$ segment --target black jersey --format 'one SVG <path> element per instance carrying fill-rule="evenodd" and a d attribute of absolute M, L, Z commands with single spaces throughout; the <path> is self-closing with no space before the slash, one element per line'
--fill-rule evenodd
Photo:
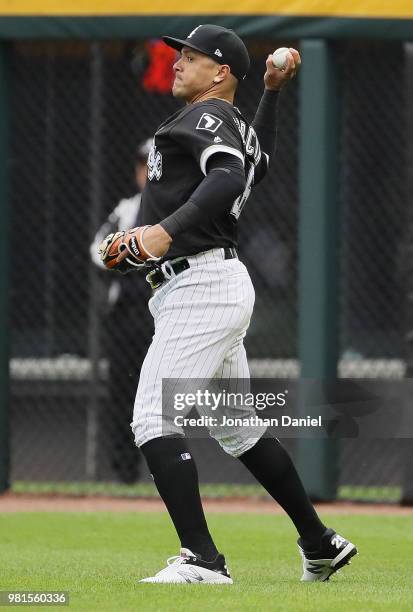
<path fill-rule="evenodd" d="M 164 259 L 170 259 L 180 256 L 190 255 L 218 247 L 230 247 L 237 246 L 237 221 L 254 183 L 258 182 L 266 172 L 268 156 L 262 154 L 256 134 L 253 128 L 249 126 L 237 108 L 222 100 L 212 99 L 207 101 L 188 105 L 174 114 L 161 124 L 154 137 L 153 145 L 148 160 L 148 179 L 142 198 L 139 223 L 143 225 L 153 225 L 159 223 L 175 211 L 187 201 L 206 175 L 208 158 L 217 153 L 229 153 L 239 158 L 244 165 L 246 180 L 246 187 L 243 194 L 238 197 L 230 210 L 223 210 L 222 214 L 207 219 L 203 225 L 195 227 L 176 236 Z"/>

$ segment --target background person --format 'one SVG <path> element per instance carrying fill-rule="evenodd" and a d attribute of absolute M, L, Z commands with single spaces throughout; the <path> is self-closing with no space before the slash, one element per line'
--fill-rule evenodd
<path fill-rule="evenodd" d="M 125 275 L 104 275 L 109 282 L 104 320 L 104 352 L 109 364 L 108 383 L 108 402 L 102 414 L 103 425 L 101 429 L 105 438 L 102 443 L 105 451 L 109 454 L 111 466 L 122 483 L 131 484 L 138 479 L 141 456 L 138 450 L 131 445 L 129 422 L 141 366 L 149 345 L 153 331 L 153 321 L 147 310 L 144 298 L 149 299 L 150 289 L 142 274 L 133 273 Z M 107 233 L 120 231 L 136 226 L 141 202 L 141 194 L 145 186 L 147 175 L 147 161 L 152 139 L 147 139 L 139 144 L 136 151 L 135 176 L 138 191 L 133 197 L 122 199 L 113 210 L 98 230 L 90 247 L 90 254 L 93 262 L 107 273 L 98 255 L 98 245 Z M 127 336 L 129 341 L 125 344 L 123 339 Z"/>

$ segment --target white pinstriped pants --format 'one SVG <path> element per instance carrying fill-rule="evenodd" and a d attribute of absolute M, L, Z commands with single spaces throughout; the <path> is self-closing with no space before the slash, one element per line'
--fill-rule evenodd
<path fill-rule="evenodd" d="M 155 333 L 142 367 L 135 401 L 132 425 L 136 445 L 140 446 L 152 439 L 166 435 L 162 418 L 162 379 L 249 379 L 249 370 L 243 340 L 251 318 L 255 296 L 254 289 L 246 267 L 237 259 L 224 260 L 224 249 L 214 249 L 188 258 L 191 267 L 169 280 L 156 290 L 149 302 L 149 308 L 155 322 Z M 239 456 L 253 446 L 264 432 L 265 428 L 232 430 L 229 435 L 218 428 L 210 428 L 210 434 L 215 437 L 226 452 L 234 456 Z"/>

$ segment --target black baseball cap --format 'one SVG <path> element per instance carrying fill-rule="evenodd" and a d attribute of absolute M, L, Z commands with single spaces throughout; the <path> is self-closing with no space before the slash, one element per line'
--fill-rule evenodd
<path fill-rule="evenodd" d="M 208 56 L 220 64 L 226 64 L 230 66 L 231 72 L 237 79 L 241 80 L 245 78 L 250 66 L 250 59 L 246 46 L 238 35 L 232 30 L 219 26 L 208 24 L 198 26 L 192 30 L 185 40 L 180 39 L 167 36 L 162 37 L 163 41 L 168 45 L 180 51 L 184 46 L 189 47 L 202 53 Z"/>

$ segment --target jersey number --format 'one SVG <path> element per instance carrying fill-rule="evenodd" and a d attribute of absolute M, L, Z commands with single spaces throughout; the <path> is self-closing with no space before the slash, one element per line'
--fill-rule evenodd
<path fill-rule="evenodd" d="M 230 214 L 236 219 L 238 219 L 240 215 L 251 192 L 253 179 L 254 179 L 254 172 L 255 168 L 254 164 L 250 162 L 250 165 L 245 188 L 243 192 L 235 201 L 231 209 Z"/>

